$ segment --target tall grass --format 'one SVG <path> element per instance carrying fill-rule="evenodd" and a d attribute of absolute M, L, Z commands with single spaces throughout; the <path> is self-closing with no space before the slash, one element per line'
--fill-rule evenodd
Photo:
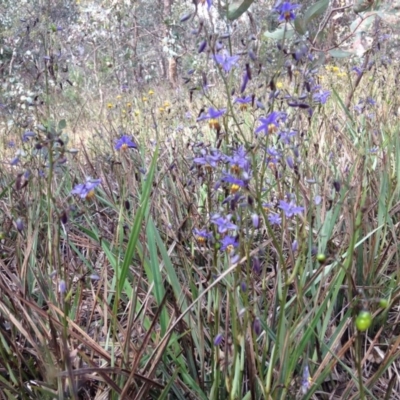
<path fill-rule="evenodd" d="M 14 167 L 5 161 L 0 178 L 1 223 L 0 296 L 0 389 L 2 398 L 11 399 L 105 399 L 395 399 L 399 390 L 397 378 L 399 338 L 397 316 L 399 293 L 398 249 L 399 183 L 400 147 L 395 98 L 394 71 L 387 74 L 385 87 L 378 86 L 383 72 L 378 68 L 365 72 L 361 83 L 352 88 L 355 77 L 351 71 L 339 76 L 330 70 L 319 72 L 324 89 L 332 91 L 328 102 L 319 106 L 308 92 L 307 107 L 283 107 L 286 94 L 294 98 L 307 76 L 275 77 L 282 93 L 268 103 L 265 88 L 249 87 L 269 111 L 264 111 L 254 99 L 244 106 L 236 103 L 229 93 L 241 83 L 219 69 L 221 83 L 189 102 L 179 92 L 166 88 L 109 100 L 109 107 L 90 121 L 93 104 L 65 120 L 57 117 L 61 109 L 53 107 L 44 122 L 25 143 L 16 134 L 15 145 L 26 152 Z M 287 113 L 264 133 L 254 134 L 262 118 L 274 111 Z M 217 121 L 195 121 L 200 109 L 207 114 L 209 106 L 228 109 Z M 71 192 L 88 178 L 102 180 L 90 195 L 81 197 Z M 83 113 L 89 130 L 71 145 L 67 132 L 78 127 Z M 124 134 L 130 137 L 138 147 L 117 150 L 114 143 Z M 366 330 L 355 322 L 362 311 L 373 318 Z M 16 149 L 3 146 L 3 160 L 11 160 Z M 293 213 L 287 211 L 282 201 L 302 207 Z M 233 226 L 223 229 L 218 221 L 229 217 Z M 345 104 L 350 92 L 359 103 Z"/>

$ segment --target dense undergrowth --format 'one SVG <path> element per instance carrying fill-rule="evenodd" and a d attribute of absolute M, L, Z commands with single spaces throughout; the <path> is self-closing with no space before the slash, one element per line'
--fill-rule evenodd
<path fill-rule="evenodd" d="M 28 128 L 18 123 L 3 134 L 0 179 L 1 258 L 0 263 L 0 394 L 5 399 L 351 399 L 396 399 L 400 390 L 398 378 L 400 333 L 398 314 L 400 272 L 398 268 L 400 135 L 397 96 L 398 64 L 383 65 L 373 49 L 348 63 L 306 64 L 312 57 L 307 51 L 287 69 L 288 59 L 284 38 L 278 49 L 276 71 L 257 74 L 258 63 L 245 56 L 220 55 L 208 61 L 216 68 L 212 85 L 203 72 L 195 86 L 170 87 L 166 83 L 133 90 L 110 91 L 105 111 L 93 100 L 74 113 L 63 98 L 48 88 L 49 102 L 38 111 L 40 122 Z"/>

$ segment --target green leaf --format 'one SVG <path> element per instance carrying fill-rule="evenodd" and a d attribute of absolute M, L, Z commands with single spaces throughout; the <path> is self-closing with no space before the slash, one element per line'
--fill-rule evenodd
<path fill-rule="evenodd" d="M 238 19 L 242 14 L 246 12 L 254 0 L 244 0 L 240 1 L 240 0 L 234 2 L 228 6 L 227 11 L 227 18 L 231 21 Z"/>
<path fill-rule="evenodd" d="M 269 39 L 280 40 L 284 38 L 291 38 L 294 34 L 294 30 L 291 28 L 287 28 L 283 27 L 271 32 L 267 31 L 264 33 L 264 37 Z"/>
<path fill-rule="evenodd" d="M 158 148 L 156 148 L 150 168 L 143 190 L 141 197 L 141 204 L 139 208 L 136 213 L 129 239 L 124 259 L 120 273 L 118 287 L 118 298 L 120 298 L 121 293 L 124 287 L 125 283 L 132 260 L 132 258 L 134 255 L 142 225 L 143 219 L 144 218 L 146 209 L 149 205 L 149 200 L 152 187 L 153 178 L 155 173 L 157 163 L 158 153 Z"/>
<path fill-rule="evenodd" d="M 351 56 L 353 53 L 339 49 L 332 49 L 334 50 L 330 50 L 329 53 L 332 57 L 337 58 L 345 58 Z"/>
<path fill-rule="evenodd" d="M 301 35 L 305 35 L 306 31 L 304 23 L 304 20 L 299 17 L 296 17 L 294 21 L 294 25 L 296 32 L 297 32 Z"/>
<path fill-rule="evenodd" d="M 61 131 L 66 128 L 67 124 L 65 119 L 63 119 L 59 121 L 58 126 L 58 131 Z"/>
<path fill-rule="evenodd" d="M 306 10 L 304 17 L 304 26 L 308 26 L 309 23 L 314 19 L 318 17 L 324 13 L 327 9 L 329 4 L 329 0 L 320 0 Z"/>

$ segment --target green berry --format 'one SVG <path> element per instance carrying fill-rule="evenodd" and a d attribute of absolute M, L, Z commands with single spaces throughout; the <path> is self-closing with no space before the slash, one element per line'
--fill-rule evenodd
<path fill-rule="evenodd" d="M 322 264 L 323 263 L 326 261 L 326 257 L 324 253 L 320 253 L 316 255 L 318 256 L 316 257 L 318 262 Z"/>
<path fill-rule="evenodd" d="M 379 307 L 383 308 L 387 308 L 389 304 L 389 301 L 385 298 L 381 298 L 379 301 Z"/>
<path fill-rule="evenodd" d="M 358 315 L 355 322 L 357 329 L 361 332 L 363 332 L 367 330 L 371 325 L 373 318 L 372 319 L 372 314 L 368 311 L 361 311 Z"/>

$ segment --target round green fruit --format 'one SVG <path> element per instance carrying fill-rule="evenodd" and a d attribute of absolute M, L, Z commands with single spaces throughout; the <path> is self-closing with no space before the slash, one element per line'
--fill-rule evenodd
<path fill-rule="evenodd" d="M 324 263 L 326 261 L 326 257 L 325 254 L 321 253 L 317 254 L 317 258 L 316 256 L 318 262 L 320 263 Z"/>
<path fill-rule="evenodd" d="M 373 318 L 372 319 L 372 314 L 368 311 L 361 311 L 358 315 L 355 322 L 357 329 L 362 332 L 366 331 L 371 325 Z"/>
<path fill-rule="evenodd" d="M 383 308 L 387 308 L 389 304 L 389 301 L 385 298 L 381 298 L 379 301 L 379 307 Z"/>

